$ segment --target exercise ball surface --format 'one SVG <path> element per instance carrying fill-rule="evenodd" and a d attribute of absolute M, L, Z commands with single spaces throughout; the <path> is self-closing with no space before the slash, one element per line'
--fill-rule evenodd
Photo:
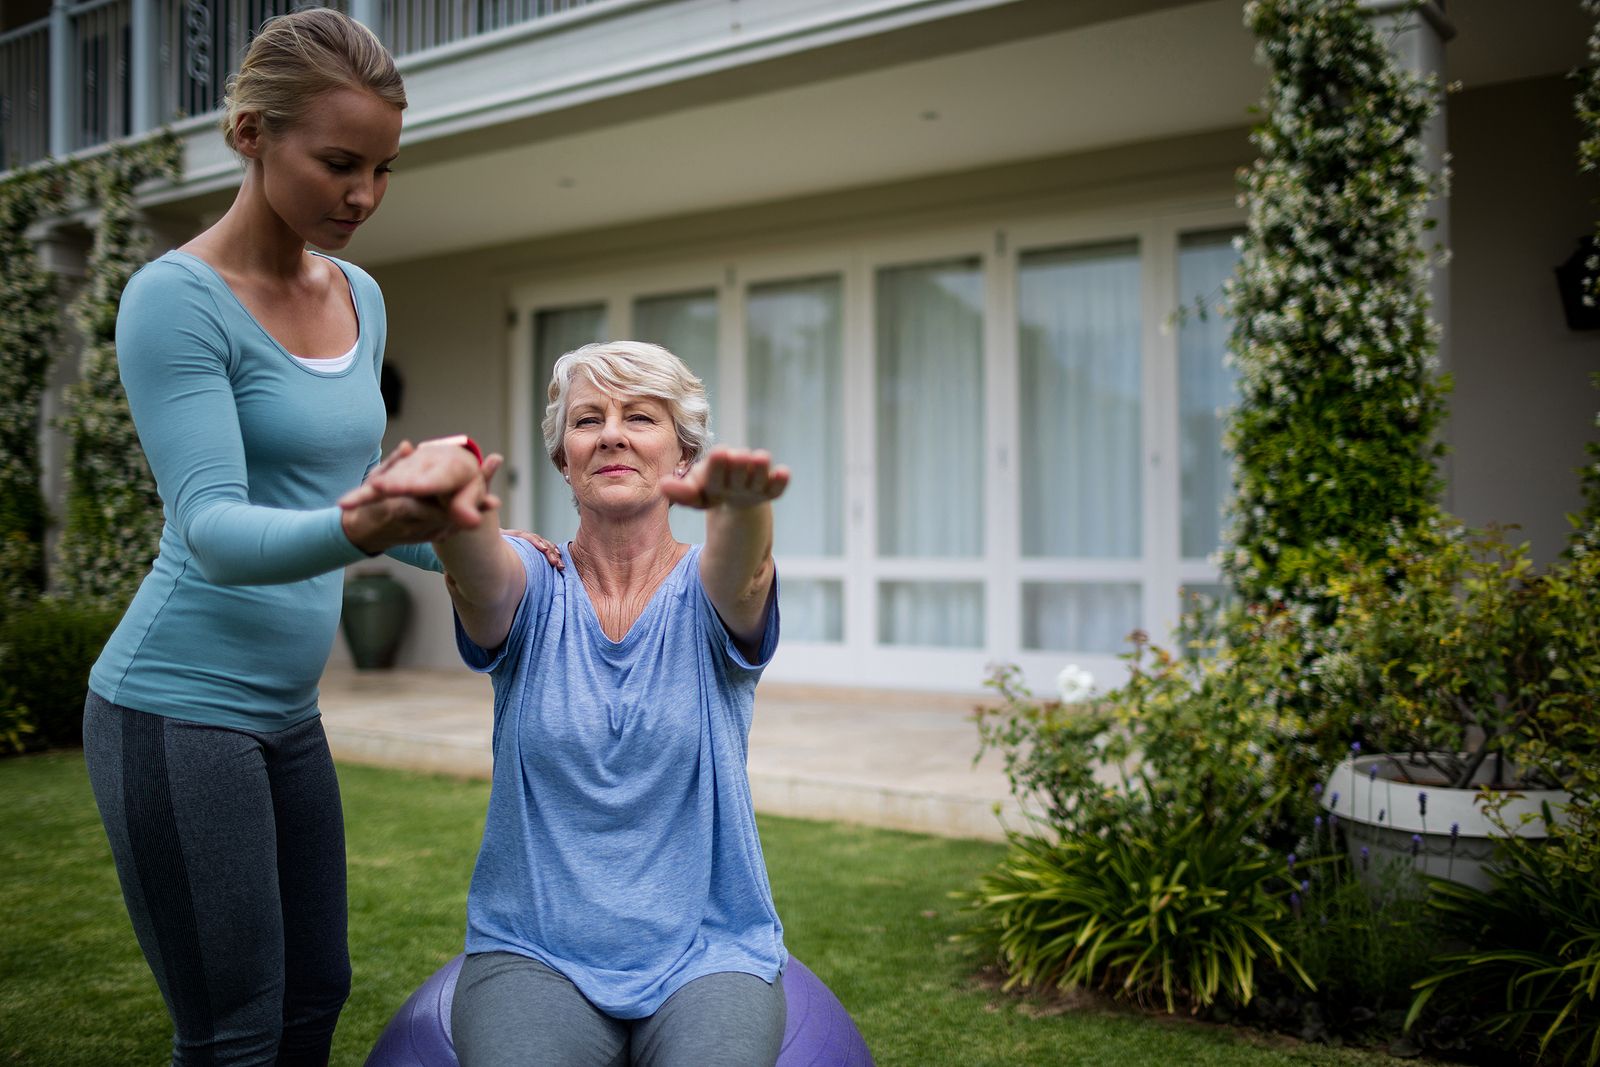
<path fill-rule="evenodd" d="M 864 1041 L 841 1002 L 812 971 L 791 955 L 783 977 L 787 1011 L 784 1034 L 776 1067 L 873 1067 L 873 1061 Z M 366 1067 L 459 1067 L 451 1037 L 451 1004 L 464 956 L 457 956 L 425 981 L 396 1012 L 366 1060 Z"/>

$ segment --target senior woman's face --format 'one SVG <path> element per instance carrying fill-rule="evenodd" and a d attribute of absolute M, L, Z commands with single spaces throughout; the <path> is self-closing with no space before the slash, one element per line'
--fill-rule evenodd
<path fill-rule="evenodd" d="M 618 397 L 601 390 L 580 375 L 570 388 L 563 442 L 567 473 L 580 506 L 621 510 L 661 504 L 663 498 L 658 487 L 661 480 L 679 471 L 684 455 L 666 402 L 652 397 Z"/>

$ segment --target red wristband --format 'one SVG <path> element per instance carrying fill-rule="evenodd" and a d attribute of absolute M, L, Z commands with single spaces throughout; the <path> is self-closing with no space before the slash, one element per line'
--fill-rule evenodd
<path fill-rule="evenodd" d="M 424 441 L 424 444 L 458 445 L 466 449 L 473 454 L 481 467 L 484 457 L 480 447 L 470 436 L 463 434 L 458 434 Z"/>

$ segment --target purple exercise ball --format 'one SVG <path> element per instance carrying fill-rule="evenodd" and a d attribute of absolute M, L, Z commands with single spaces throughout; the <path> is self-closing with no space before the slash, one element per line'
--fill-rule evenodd
<path fill-rule="evenodd" d="M 873 1067 L 873 1061 L 865 1043 L 843 1005 L 819 978 L 792 955 L 783 976 L 787 1016 L 777 1067 Z M 451 1036 L 451 1004 L 464 955 L 456 957 L 426 980 L 406 1001 L 387 1026 L 366 1061 L 366 1067 L 459 1067 Z"/>

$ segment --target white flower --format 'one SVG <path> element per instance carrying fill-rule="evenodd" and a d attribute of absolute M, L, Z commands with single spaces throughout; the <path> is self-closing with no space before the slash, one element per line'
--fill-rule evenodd
<path fill-rule="evenodd" d="M 1058 693 L 1062 702 L 1068 704 L 1076 703 L 1086 698 L 1093 692 L 1094 680 L 1091 673 L 1075 664 L 1067 664 L 1057 676 Z"/>

